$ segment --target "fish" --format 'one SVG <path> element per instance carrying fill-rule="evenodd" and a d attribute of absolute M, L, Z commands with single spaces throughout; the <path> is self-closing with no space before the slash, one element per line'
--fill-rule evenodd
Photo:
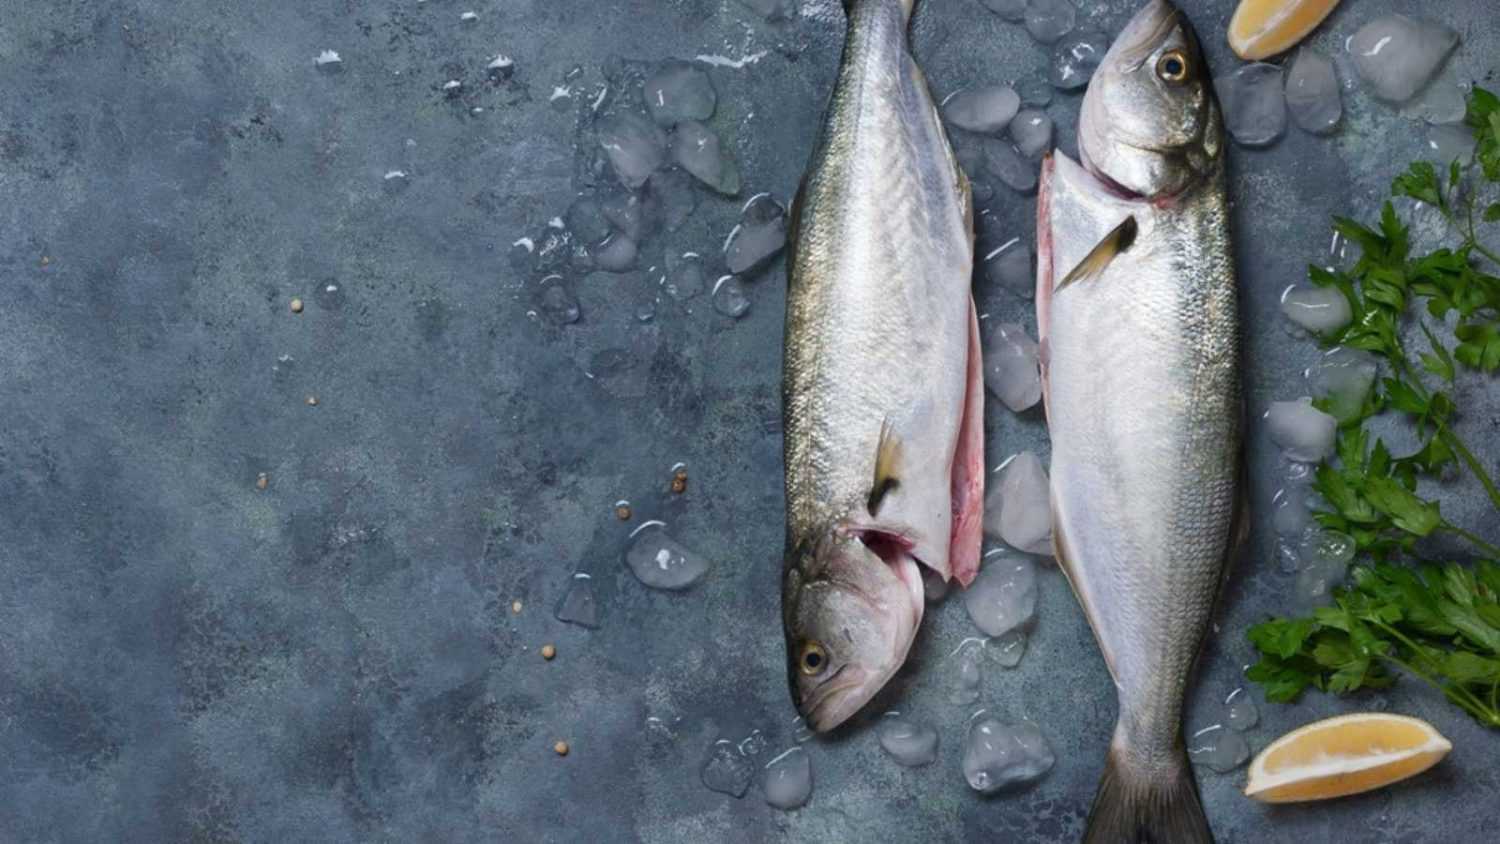
<path fill-rule="evenodd" d="M 983 498 L 983 397 L 977 321 L 972 296 L 973 214 L 968 181 L 956 161 L 925 78 L 909 52 L 907 30 L 914 0 L 845 0 L 848 28 L 837 78 L 810 162 L 790 212 L 782 395 L 786 515 L 781 601 L 791 699 L 810 728 L 823 733 L 846 721 L 875 695 L 903 664 L 924 614 L 923 566 L 945 580 L 969 583 L 978 572 Z"/>
<path fill-rule="evenodd" d="M 1118 718 L 1084 837 L 1085 842 L 1212 842 L 1185 747 L 1181 723 L 1184 697 L 1230 559 L 1243 537 L 1242 406 L 1238 298 L 1226 188 L 1224 123 L 1199 42 L 1186 18 L 1168 0 L 1150 0 L 1127 24 L 1096 69 L 1081 105 L 1077 162 L 1058 152 L 1044 159 L 1039 180 L 1037 306 L 1045 410 L 1051 437 L 1050 488 L 1055 554 L 1086 614 L 1118 693 Z"/>

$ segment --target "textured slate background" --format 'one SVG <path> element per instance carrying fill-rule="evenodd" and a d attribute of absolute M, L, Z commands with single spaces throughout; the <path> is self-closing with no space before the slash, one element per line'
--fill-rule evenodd
<path fill-rule="evenodd" d="M 1022 666 L 985 675 L 983 704 L 1007 717 L 1036 719 L 1060 760 L 1036 788 L 987 800 L 970 792 L 958 768 L 965 709 L 943 704 L 944 656 L 973 631 L 957 600 L 932 609 L 908 667 L 883 702 L 940 724 L 941 760 L 917 771 L 894 766 L 866 724 L 810 745 L 817 788 L 809 806 L 788 814 L 705 790 L 697 770 L 712 740 L 764 730 L 775 751 L 792 743 L 777 607 L 781 514 L 778 388 L 783 274 L 780 262 L 749 284 L 753 307 L 740 322 L 716 314 L 703 296 L 638 323 L 634 306 L 656 294 L 656 273 L 567 273 L 584 318 L 560 330 L 527 317 L 541 272 L 510 248 L 566 209 L 593 157 L 590 112 L 607 59 L 764 55 L 741 68 L 709 68 L 721 101 L 712 125 L 732 143 L 750 192 L 790 197 L 808 153 L 837 61 L 843 23 L 833 0 L 804 0 L 794 21 L 768 25 L 734 0 L 272 1 L 7 0 L 0 4 L 0 841 L 620 841 L 1075 840 L 1094 790 L 1113 717 L 1113 694 L 1082 617 L 1055 569 L 1042 572 L 1040 622 Z M 1291 134 L 1271 151 L 1232 153 L 1252 413 L 1301 393 L 1300 370 L 1317 354 L 1276 316 L 1276 295 L 1326 250 L 1330 212 L 1374 209 L 1397 165 L 1420 152 L 1422 129 L 1355 92 L 1336 138 Z M 1325 805 L 1268 809 L 1240 797 L 1241 774 L 1200 776 L 1219 841 L 1446 841 L 1468 838 L 1496 813 L 1495 737 L 1411 682 L 1388 695 L 1262 707 L 1252 748 L 1313 717 L 1375 705 L 1431 718 L 1457 745 L 1441 768 L 1398 789 Z M 937 93 L 1037 72 L 1047 52 L 972 0 L 923 0 L 914 28 L 914 47 Z M 1286 603 L 1291 578 L 1275 571 L 1263 507 L 1250 550 L 1231 581 L 1191 704 L 1189 726 L 1214 723 L 1249 654 L 1243 627 Z M 619 562 L 627 529 L 610 512 L 621 496 L 714 562 L 708 577 L 684 595 L 646 591 Z M 1484 0 L 1427 5 L 1465 34 L 1455 67 L 1470 80 L 1491 74 L 1500 34 Z M 716 255 L 741 203 L 705 196 L 689 224 L 647 243 L 642 268 L 674 249 Z M 594 573 L 604 624 L 595 632 L 557 623 L 551 612 L 575 568 Z M 1046 444 L 1040 417 L 989 410 L 991 459 Z M 1332 53 L 1365 17 L 1406 3 L 1364 0 L 1345 4 L 1313 40 Z M 1220 70 L 1232 63 L 1221 41 L 1230 1 L 1187 3 Z M 1008 232 L 1029 237 L 1033 203 L 999 187 L 989 205 Z M 976 292 L 991 318 L 1034 324 L 1028 305 L 980 282 Z M 1253 429 L 1254 499 L 1263 504 L 1276 486 L 1274 452 Z M 1469 441 L 1493 443 L 1498 403 L 1474 385 Z M 1115 32 L 1135 3 L 1085 1 L 1082 19 Z M 604 349 L 628 350 L 625 369 L 591 379 L 584 367 Z M 513 83 L 488 85 L 482 66 L 502 50 L 517 61 Z M 1481 502 L 1462 491 L 1445 513 L 1484 530 Z M 668 466 L 682 459 L 692 468 L 689 493 L 667 501 Z M 1070 150 L 1076 96 L 1050 106 Z M 319 73 L 311 60 L 324 48 L 343 55 L 343 73 Z M 395 168 L 411 174 L 405 192 L 384 191 L 381 175 Z M 459 99 L 438 90 L 451 77 L 465 82 Z M 545 641 L 561 650 L 551 664 L 536 656 Z"/>

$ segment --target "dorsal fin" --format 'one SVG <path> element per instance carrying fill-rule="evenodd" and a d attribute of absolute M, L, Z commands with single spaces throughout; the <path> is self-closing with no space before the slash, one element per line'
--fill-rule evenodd
<path fill-rule="evenodd" d="M 882 423 L 877 446 L 873 482 L 867 501 L 867 510 L 872 517 L 876 515 L 885 496 L 900 485 L 899 477 L 901 454 L 901 441 L 887 418 Z"/>
<path fill-rule="evenodd" d="M 1116 256 L 1129 250 L 1134 243 L 1138 232 L 1138 223 L 1132 214 L 1113 229 L 1065 276 L 1053 288 L 1054 292 L 1060 291 L 1071 284 L 1098 277 Z"/>

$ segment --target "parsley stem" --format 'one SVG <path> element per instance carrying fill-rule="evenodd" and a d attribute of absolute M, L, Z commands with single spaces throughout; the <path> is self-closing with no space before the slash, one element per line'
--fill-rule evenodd
<path fill-rule="evenodd" d="M 1500 547 L 1488 542 L 1475 534 L 1465 529 L 1444 521 L 1439 527 L 1438 530 L 1456 535 L 1468 541 L 1487 556 L 1500 559 Z"/>
<path fill-rule="evenodd" d="M 1460 683 L 1452 682 L 1444 683 L 1400 658 L 1389 654 L 1378 654 L 1382 658 L 1388 660 L 1420 678 L 1429 684 L 1442 691 L 1449 700 L 1463 708 L 1487 726 L 1500 726 L 1500 711 L 1488 706 L 1472 692 Z M 1364 619 L 1382 630 L 1408 648 L 1414 656 L 1430 663 L 1441 675 L 1442 667 L 1434 662 L 1422 647 L 1390 625 L 1375 618 Z"/>
<path fill-rule="evenodd" d="M 1488 496 L 1496 509 L 1500 511 L 1500 490 L 1475 456 L 1452 431 L 1445 427 L 1440 429 L 1440 434 L 1445 442 L 1463 461 L 1468 468 L 1478 479 L 1485 489 Z"/>

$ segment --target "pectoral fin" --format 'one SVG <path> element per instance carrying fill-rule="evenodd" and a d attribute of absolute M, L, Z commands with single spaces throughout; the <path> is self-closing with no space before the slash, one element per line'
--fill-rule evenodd
<path fill-rule="evenodd" d="M 867 502 L 867 510 L 872 517 L 876 515 L 885 496 L 899 486 L 899 479 L 901 455 L 901 442 L 888 419 L 882 422 L 877 448 L 873 482 Z"/>
<path fill-rule="evenodd" d="M 1138 231 L 1137 221 L 1133 215 L 1127 217 L 1111 231 L 1065 276 L 1054 286 L 1054 293 L 1061 290 L 1074 283 L 1099 276 L 1116 256 L 1125 252 L 1133 245 Z"/>

